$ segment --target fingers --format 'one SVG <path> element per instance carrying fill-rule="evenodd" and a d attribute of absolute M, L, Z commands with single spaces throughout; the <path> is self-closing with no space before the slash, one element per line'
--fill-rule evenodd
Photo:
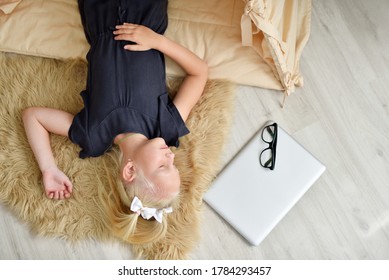
<path fill-rule="evenodd" d="M 53 192 L 46 193 L 46 194 L 49 199 L 53 199 L 58 200 L 60 195 L 59 196 L 59 192 L 57 191 L 51 191 Z"/>
<path fill-rule="evenodd" d="M 114 40 L 118 40 L 119 42 L 119 40 L 126 41 L 131 41 L 132 35 L 133 34 L 120 34 L 122 35 L 118 35 L 114 37 Z"/>
<path fill-rule="evenodd" d="M 140 45 L 137 44 L 133 45 L 126 45 L 125 44 L 124 49 L 131 51 L 145 51 L 150 49 L 151 48 Z"/>
<path fill-rule="evenodd" d="M 68 178 L 67 181 L 66 179 L 64 183 L 66 190 L 66 192 L 71 193 L 72 193 L 73 189 L 73 187 L 71 182 Z"/>
<path fill-rule="evenodd" d="M 117 36 L 114 37 L 115 40 L 122 40 L 133 41 L 137 35 L 135 34 L 138 33 L 139 33 L 143 26 L 134 24 L 124 23 L 123 25 L 119 25 L 115 26 L 116 28 L 117 29 L 113 31 L 113 34 Z"/>
<path fill-rule="evenodd" d="M 58 200 L 62 200 L 65 199 L 70 198 L 71 194 L 69 192 L 65 191 L 54 191 L 56 192 L 51 192 L 46 196 L 50 199 Z"/>
<path fill-rule="evenodd" d="M 73 189 L 73 187 L 72 183 L 68 177 L 61 171 L 57 169 L 50 172 L 44 174 L 43 182 L 45 190 L 45 193 L 48 199 L 58 200 L 62 200 L 70 197 L 72 193 Z"/>
<path fill-rule="evenodd" d="M 118 29 L 132 29 L 140 26 L 140 25 L 129 23 L 124 23 L 121 25 L 117 25 L 115 26 L 117 30 Z"/>
<path fill-rule="evenodd" d="M 139 27 L 140 27 L 139 25 L 124 23 L 123 25 L 119 25 L 115 26 L 116 30 L 113 31 L 113 34 L 118 35 L 125 34 L 129 34 L 129 35 L 133 34 L 134 31 Z"/>
<path fill-rule="evenodd" d="M 114 36 L 115 34 L 114 39 L 117 40 L 122 40 L 129 41 L 133 40 L 133 31 L 125 30 L 118 30 L 113 32 Z"/>
<path fill-rule="evenodd" d="M 53 191 L 46 193 L 46 195 L 49 199 L 60 200 L 66 199 L 71 197 L 71 192 L 70 192 L 67 190 L 61 190 L 59 191 Z"/>

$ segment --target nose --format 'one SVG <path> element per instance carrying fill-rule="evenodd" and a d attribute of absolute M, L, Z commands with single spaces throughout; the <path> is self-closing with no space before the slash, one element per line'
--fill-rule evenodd
<path fill-rule="evenodd" d="M 168 160 L 169 160 L 169 164 L 173 164 L 174 162 L 175 155 L 172 151 L 168 150 L 168 151 L 165 155 Z"/>

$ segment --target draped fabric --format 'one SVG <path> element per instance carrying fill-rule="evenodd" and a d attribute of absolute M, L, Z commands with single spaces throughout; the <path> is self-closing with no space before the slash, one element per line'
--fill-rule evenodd
<path fill-rule="evenodd" d="M 296 86 L 303 86 L 303 79 L 299 70 L 299 60 L 303 49 L 309 37 L 310 29 L 311 0 L 279 0 L 275 1 L 257 0 L 242 0 L 246 3 L 241 20 L 242 36 L 242 45 L 253 47 L 272 69 L 275 75 L 279 80 L 286 95 L 294 92 Z"/>

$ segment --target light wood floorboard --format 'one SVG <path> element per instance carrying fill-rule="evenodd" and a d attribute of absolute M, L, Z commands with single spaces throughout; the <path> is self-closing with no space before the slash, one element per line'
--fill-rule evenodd
<path fill-rule="evenodd" d="M 362 0 L 338 0 L 317 1 L 313 0 L 312 29 L 310 39 L 303 53 L 300 67 L 304 77 L 304 86 L 289 97 L 285 108 L 281 109 L 282 94 L 274 91 L 243 86 L 239 87 L 237 94 L 233 130 L 223 158 L 224 165 L 269 118 L 275 120 L 287 131 L 326 165 L 327 170 L 258 247 L 252 247 L 204 203 L 201 241 L 191 255 L 191 259 L 389 259 L 389 53 L 389 38 L 387 30 L 389 23 L 389 1 L 383 0 L 366 1 Z M 38 237 L 28 231 L 26 225 L 21 224 L 4 206 L 0 206 L 0 259 L 129 259 L 134 257 L 124 246 L 117 243 L 111 244 L 87 241 L 74 245 L 62 240 Z"/>

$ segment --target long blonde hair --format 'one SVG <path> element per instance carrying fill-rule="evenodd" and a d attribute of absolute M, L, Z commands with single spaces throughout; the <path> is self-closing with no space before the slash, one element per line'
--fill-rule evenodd
<path fill-rule="evenodd" d="M 112 212 L 113 231 L 116 236 L 127 242 L 134 244 L 143 244 L 153 242 L 166 235 L 167 225 L 165 214 L 160 224 L 156 219 L 145 220 L 137 213 L 130 211 L 131 204 L 135 196 L 139 198 L 145 207 L 151 207 L 159 209 L 165 208 L 171 206 L 176 198 L 176 196 L 165 199 L 158 198 L 158 196 L 154 196 L 152 189 L 157 187 L 150 182 L 144 175 L 142 171 L 138 168 L 136 178 L 130 183 L 126 183 L 119 179 L 120 181 L 117 185 L 117 189 L 120 200 L 116 202 L 121 206 L 119 207 L 115 207 L 113 213 Z"/>

